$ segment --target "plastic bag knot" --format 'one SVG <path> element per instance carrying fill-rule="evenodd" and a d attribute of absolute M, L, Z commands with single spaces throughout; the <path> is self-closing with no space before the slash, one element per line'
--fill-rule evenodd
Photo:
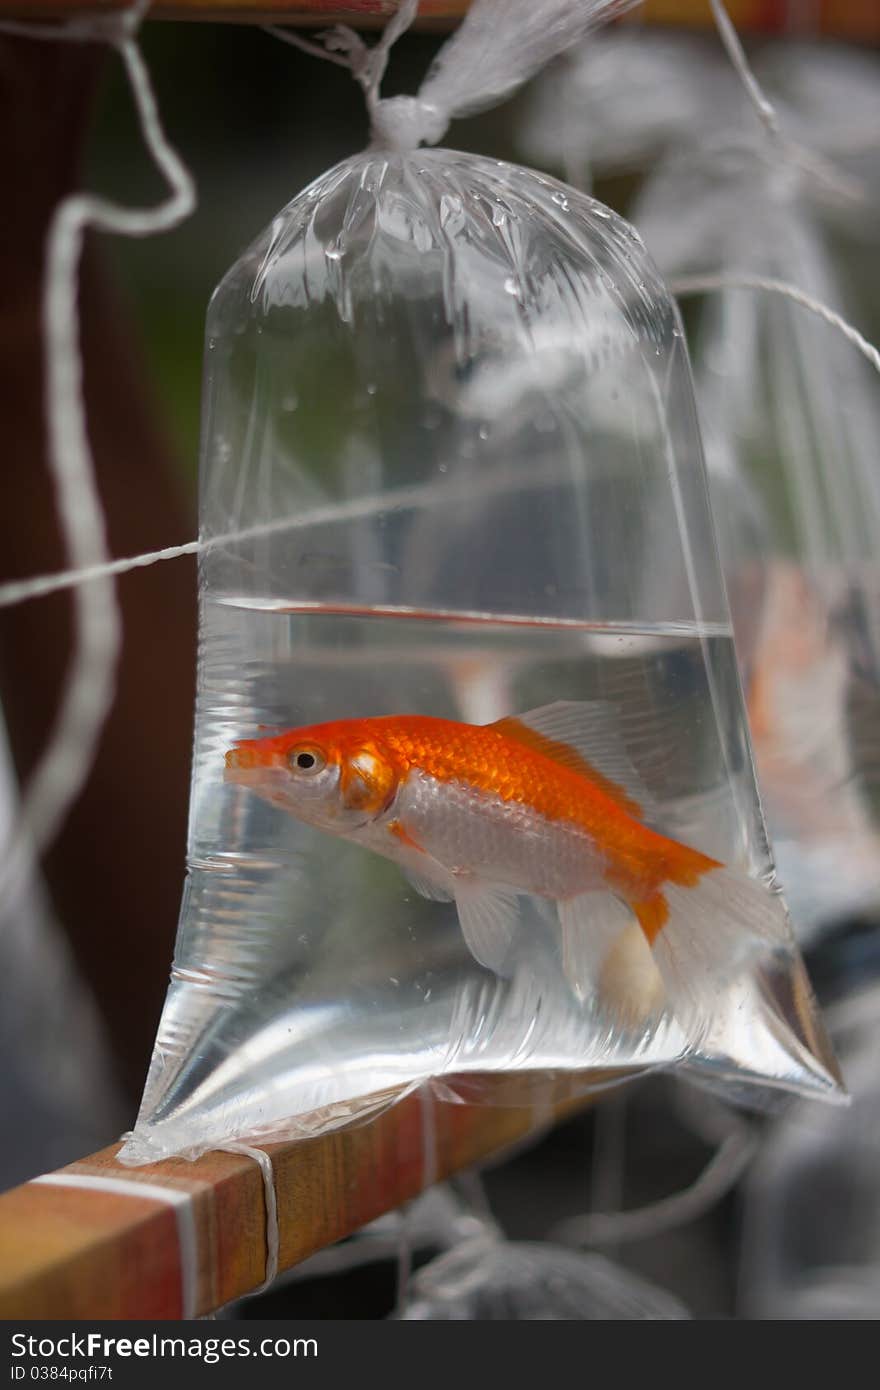
<path fill-rule="evenodd" d="M 400 96 L 379 100 L 373 108 L 371 125 L 372 135 L 371 148 L 398 150 L 414 149 L 421 144 L 436 144 L 445 134 L 449 121 L 448 115 L 437 107 L 412 96 Z"/>

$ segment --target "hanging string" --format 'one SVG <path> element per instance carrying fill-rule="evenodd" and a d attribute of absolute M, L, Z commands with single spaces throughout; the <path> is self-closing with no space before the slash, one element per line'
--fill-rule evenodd
<path fill-rule="evenodd" d="M 741 42 L 722 0 L 710 0 L 715 25 L 724 48 L 741 82 L 770 143 L 785 162 L 798 167 L 835 195 L 848 201 L 863 201 L 867 192 L 861 183 L 844 175 L 820 155 L 789 137 L 783 129 L 776 109 L 762 88 L 753 69 L 749 63 Z"/>
<path fill-rule="evenodd" d="M 762 89 L 753 70 L 749 64 L 741 42 L 722 0 L 710 0 L 714 21 L 723 45 L 767 134 L 774 138 L 780 136 L 780 125 L 777 111 Z"/>
<path fill-rule="evenodd" d="M 194 555 L 295 527 L 299 528 L 357 516 L 412 500 L 425 500 L 421 489 L 401 489 L 400 494 L 386 495 L 380 499 L 364 499 L 348 507 L 332 506 L 285 517 L 202 540 L 193 541 L 107 562 L 0 584 L 0 608 L 13 606 L 29 600 L 188 555 Z M 737 288 L 758 290 L 783 296 L 816 315 L 843 335 L 880 374 L 880 351 L 851 324 L 828 306 L 789 283 L 744 272 L 719 272 L 710 274 L 680 277 L 670 282 L 671 293 L 680 296 Z"/>
<path fill-rule="evenodd" d="M 367 108 L 372 124 L 379 101 L 379 92 L 393 44 L 410 27 L 417 15 L 420 0 L 400 0 L 397 10 L 387 23 L 377 43 L 370 48 L 353 29 L 345 25 L 336 25 L 320 36 L 322 42 L 316 43 L 278 26 L 264 26 L 265 32 L 314 56 L 322 58 L 349 69 L 364 90 Z"/>
<path fill-rule="evenodd" d="M 813 313 L 840 332 L 880 374 L 880 350 L 868 341 L 857 329 L 831 308 L 788 282 L 740 271 L 730 271 L 680 277 L 670 282 L 669 289 L 678 296 L 732 289 L 752 289 L 781 295 Z"/>
<path fill-rule="evenodd" d="M 592 1247 L 649 1239 L 674 1229 L 706 1213 L 739 1181 L 759 1146 L 757 1135 L 745 1124 L 733 1117 L 729 1130 L 697 1178 L 686 1189 L 639 1208 L 592 1212 L 565 1220 L 553 1228 L 549 1238 L 567 1244 Z"/>
<path fill-rule="evenodd" d="M 6 873 L 13 872 L 21 857 L 42 850 L 51 841 L 88 776 L 100 735 L 114 696 L 116 667 L 121 644 L 121 618 L 109 566 L 105 523 L 88 436 L 83 391 L 77 280 L 84 237 L 89 228 L 135 238 L 174 228 L 195 208 L 195 189 L 190 174 L 164 134 L 149 76 L 135 37 L 150 0 L 137 0 L 121 14 L 78 17 L 61 26 L 0 23 L 0 31 L 35 39 L 106 43 L 117 51 L 123 63 L 145 145 L 171 191 L 168 199 L 149 209 L 128 209 L 91 194 L 75 193 L 62 200 L 52 218 L 47 239 L 42 315 L 45 352 L 48 457 L 65 549 L 78 576 L 89 571 L 92 583 L 76 584 L 74 651 L 64 682 L 59 709 L 47 743 L 24 791 L 17 830 L 6 859 Z"/>

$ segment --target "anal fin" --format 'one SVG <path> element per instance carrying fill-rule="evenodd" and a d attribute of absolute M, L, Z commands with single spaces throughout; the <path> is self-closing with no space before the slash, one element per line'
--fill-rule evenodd
<path fill-rule="evenodd" d="M 641 1033 L 658 1024 L 668 1009 L 666 990 L 641 926 L 626 903 L 607 892 L 593 892 L 559 902 L 558 910 L 562 933 L 563 969 L 572 989 L 581 1001 L 594 997 L 596 1010 L 615 1032 L 637 1030 Z"/>
<path fill-rule="evenodd" d="M 558 913 L 562 935 L 562 956 L 564 973 L 577 997 L 582 1000 L 599 993 L 604 965 L 618 937 L 633 924 L 632 913 L 625 904 L 608 892 L 597 891 L 558 901 Z"/>

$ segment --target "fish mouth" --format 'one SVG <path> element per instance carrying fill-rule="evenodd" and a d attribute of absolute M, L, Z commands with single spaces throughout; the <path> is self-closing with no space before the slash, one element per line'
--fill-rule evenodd
<path fill-rule="evenodd" d="M 260 765 L 261 760 L 254 749 L 245 746 L 231 748 L 225 755 L 225 767 L 227 771 L 236 770 L 252 769 Z"/>
<path fill-rule="evenodd" d="M 254 749 L 246 747 L 236 747 L 225 753 L 224 782 L 235 784 L 252 785 L 262 775 L 272 770 L 264 759 L 260 757 Z"/>

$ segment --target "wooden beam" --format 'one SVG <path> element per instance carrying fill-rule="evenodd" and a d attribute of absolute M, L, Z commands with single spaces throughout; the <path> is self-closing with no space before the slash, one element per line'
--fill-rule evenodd
<path fill-rule="evenodd" d="M 252 1158 L 212 1151 L 193 1163 L 179 1158 L 134 1169 L 117 1163 L 118 1144 L 0 1196 L 0 1319 L 176 1319 L 208 1313 L 257 1288 L 264 1279 L 266 1252 L 266 1209 L 262 1175 Z M 607 1083 L 608 1076 L 571 1075 L 568 1079 L 534 1078 L 519 1083 L 499 1077 L 482 1079 L 483 1095 L 506 1104 L 445 1103 L 423 1093 L 410 1095 L 367 1121 L 310 1140 L 265 1146 L 273 1161 L 280 1238 L 279 1269 L 283 1271 L 458 1170 L 480 1164 L 584 1104 L 588 1080 Z"/>
<path fill-rule="evenodd" d="M 372 27 L 383 22 L 396 6 L 393 0 L 206 0 L 154 0 L 149 12 L 150 18 L 223 21 L 250 23 L 279 22 L 312 26 L 341 22 Z M 849 39 L 880 41 L 880 6 L 876 0 L 815 0 L 814 33 Z M 129 0 L 0 0 L 0 17 L 23 19 L 56 19 L 89 12 L 110 12 L 124 8 Z M 785 0 L 727 0 L 727 8 L 735 25 L 745 31 L 791 33 L 790 8 Z M 707 0 L 647 0 L 636 13 L 646 22 L 700 28 L 712 25 L 711 13 Z M 450 27 L 468 8 L 469 0 L 422 0 L 417 24 L 422 27 Z"/>

